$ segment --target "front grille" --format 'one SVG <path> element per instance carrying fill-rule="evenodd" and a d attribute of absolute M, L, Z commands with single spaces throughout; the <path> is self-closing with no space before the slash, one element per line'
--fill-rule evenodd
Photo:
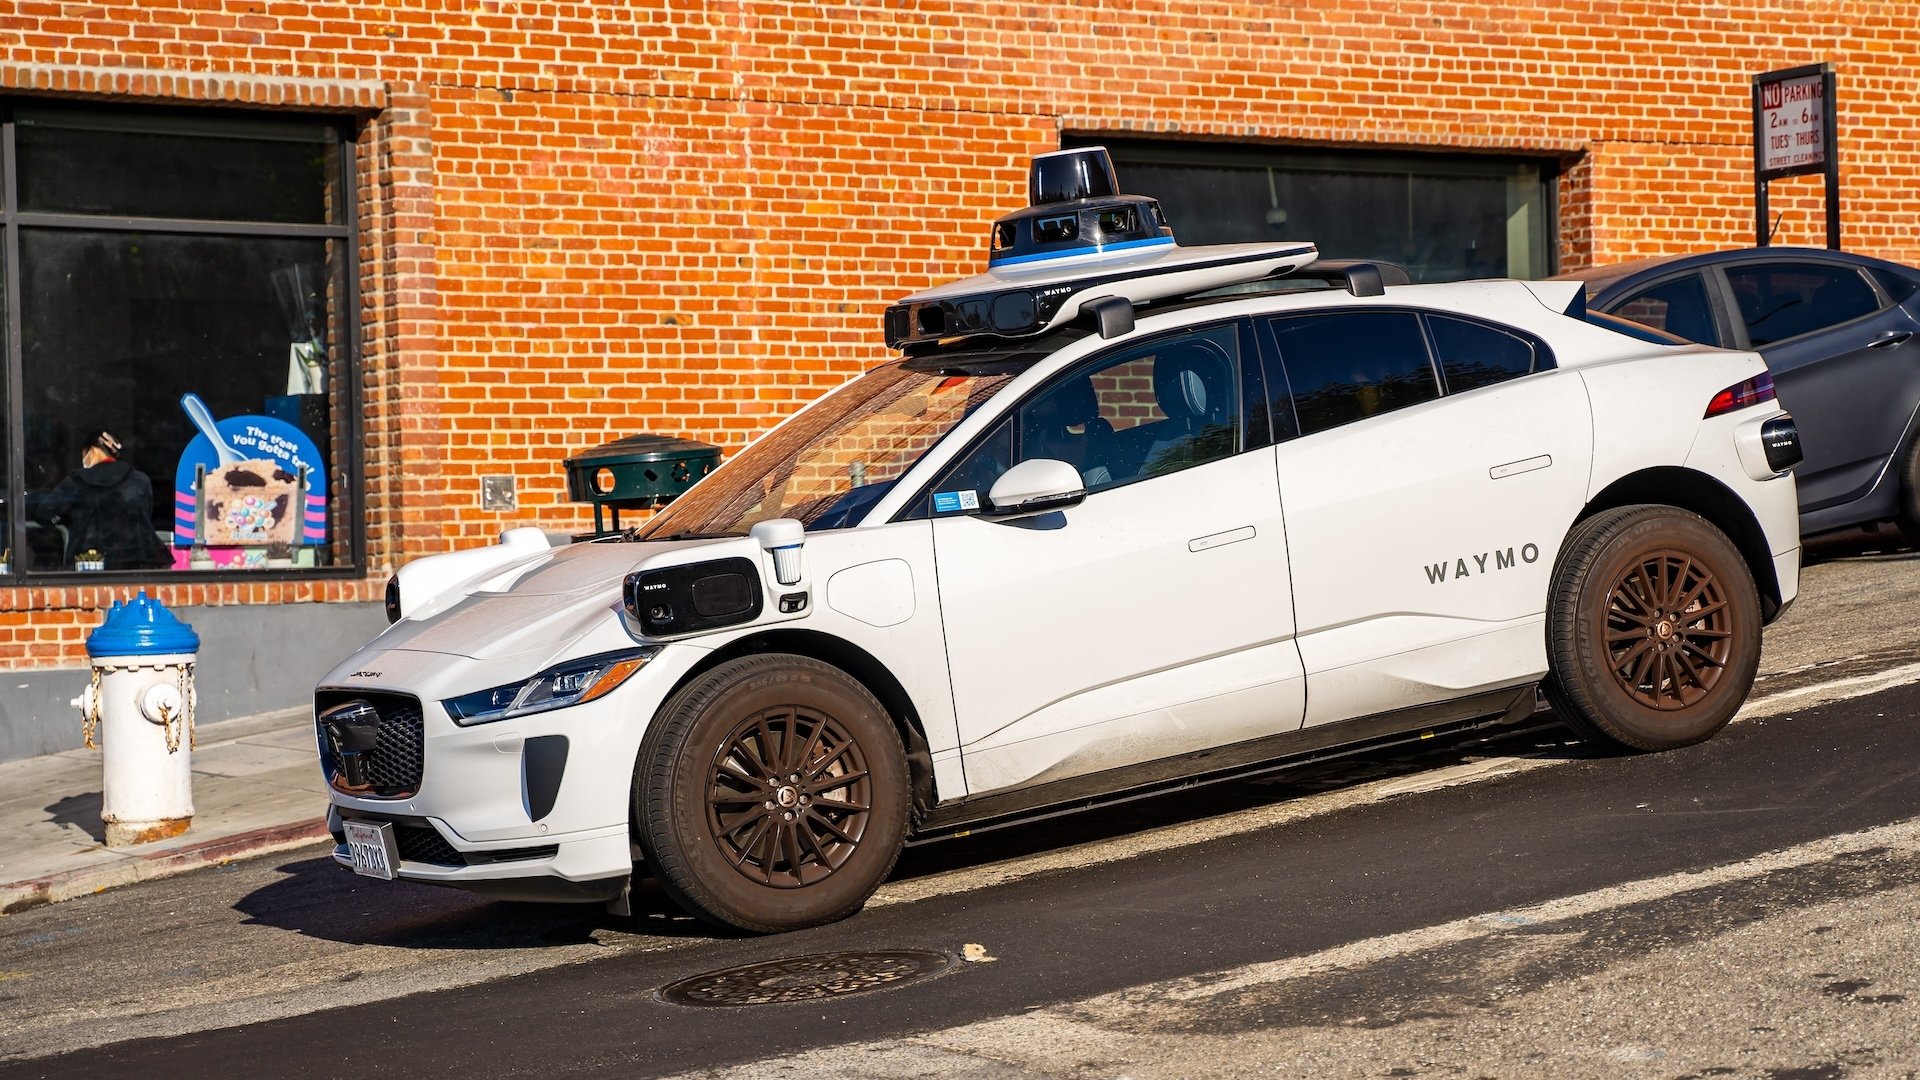
<path fill-rule="evenodd" d="M 396 844 L 401 860 L 408 862 L 415 862 L 446 866 L 467 866 L 467 860 L 442 837 L 438 831 L 429 825 L 416 825 L 396 824 L 394 829 Z"/>
<path fill-rule="evenodd" d="M 336 691 L 324 691 L 316 694 L 315 711 L 316 717 L 337 706 L 350 701 L 364 701 L 376 708 L 379 718 L 376 746 L 362 755 L 370 791 L 348 793 L 381 798 L 408 798 L 419 791 L 424 769 L 424 724 L 422 708 L 418 699 L 409 695 Z M 323 770 L 329 781 L 337 786 L 342 770 L 323 724 L 317 734 Z"/>

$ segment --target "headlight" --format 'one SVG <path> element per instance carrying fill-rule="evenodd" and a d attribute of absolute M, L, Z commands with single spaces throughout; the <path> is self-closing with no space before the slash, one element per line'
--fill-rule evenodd
<path fill-rule="evenodd" d="M 400 586 L 397 574 L 391 576 L 386 586 L 384 600 L 386 616 L 390 624 L 398 621 L 401 616 L 401 601 Z"/>
<path fill-rule="evenodd" d="M 441 703 L 458 725 L 467 726 L 567 707 L 599 698 L 612 691 L 660 651 L 663 646 L 648 647 L 604 653 L 556 665 L 528 679 L 451 698 Z"/>

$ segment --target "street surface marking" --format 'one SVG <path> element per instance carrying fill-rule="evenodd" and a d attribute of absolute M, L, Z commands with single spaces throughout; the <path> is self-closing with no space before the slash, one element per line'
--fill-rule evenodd
<path fill-rule="evenodd" d="M 1224 1068 L 1232 1037 L 1218 1034 L 1200 1042 L 1191 1034 L 1169 1054 L 1165 1045 L 1129 1044 L 1143 1028 L 1135 1021 L 1167 1014 L 1205 1016 L 1232 1010 L 1237 995 L 1266 990 L 1257 1000 L 1279 1000 L 1298 994 L 1288 983 L 1331 976 L 1341 982 L 1372 966 L 1525 930 L 1522 948 L 1547 948 L 1581 939 L 1583 930 L 1561 931 L 1553 924 L 1746 882 L 1859 854 L 1920 856 L 1920 818 L 1896 823 L 1829 837 L 1696 872 L 1681 872 L 1612 886 L 1524 907 L 1487 912 L 1437 925 L 1338 946 L 1307 955 L 1161 980 L 1024 1011 L 892 1038 L 820 1048 L 799 1054 L 677 1074 L 681 1080 L 841 1077 L 855 1060 L 862 1075 L 893 1078 L 949 1076 L 1108 1074 L 1118 1062 L 1138 1066 L 1141 1075 L 1179 1075 L 1180 1054 L 1209 1054 L 1208 1065 L 1236 1075 L 1258 1071 Z M 1615 1063 L 1659 1062 L 1660 1048 L 1636 1044 L 1558 1047 L 1564 1070 L 1588 1056 L 1602 1064 L 1565 1075 L 1624 1076 Z M 1374 1050 L 1381 1044 L 1362 1038 L 1357 1044 Z M 1305 1062 L 1287 1062 L 1306 1076 Z M 1529 1062 L 1547 1056 L 1535 1051 Z"/>
<path fill-rule="evenodd" d="M 1183 1001 L 1203 1000 L 1255 985 L 1269 984 L 1369 964 L 1443 946 L 1483 938 L 1517 927 L 1557 922 L 1665 899 L 1684 893 L 1736 883 L 1853 854 L 1884 849 L 1920 854 L 1920 817 L 1852 833 L 1839 834 L 1734 863 L 1629 882 L 1521 908 L 1484 913 L 1441 924 L 1335 947 L 1315 954 L 1244 966 L 1224 971 L 1177 978 L 1158 985 L 1157 996 Z M 1140 992 L 1137 988 L 1090 1000 L 1094 1004 Z"/>
<path fill-rule="evenodd" d="M 1806 706 L 1858 697 L 1920 680 L 1920 661 L 1878 672 L 1842 678 L 1781 691 L 1748 701 L 1735 716 L 1736 721 L 1759 715 L 1769 715 L 1768 711 L 1783 708 L 1782 702 L 1820 695 Z"/>

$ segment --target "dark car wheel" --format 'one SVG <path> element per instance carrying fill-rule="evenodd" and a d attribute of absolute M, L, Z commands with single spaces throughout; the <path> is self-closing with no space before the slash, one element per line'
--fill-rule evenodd
<path fill-rule="evenodd" d="M 1897 494 L 1898 504 L 1895 521 L 1907 542 L 1920 547 L 1920 435 L 1916 435 L 1896 461 L 1900 486 Z"/>
<path fill-rule="evenodd" d="M 1729 722 L 1746 698 L 1758 668 L 1761 624 L 1758 594 L 1747 565 L 1724 534 L 1697 515 L 1673 507 L 1641 505 L 1605 511 L 1577 525 L 1557 561 L 1548 612 L 1549 697 L 1560 716 L 1587 737 L 1611 748 L 1650 751 L 1670 749 L 1706 740 Z"/>
<path fill-rule="evenodd" d="M 861 683 L 832 665 L 797 655 L 767 654 L 729 660 L 690 682 L 664 706 L 643 743 L 635 775 L 635 824 L 644 856 L 664 891 L 698 918 L 719 925 L 757 932 L 777 932 L 833 922 L 857 911 L 894 867 L 905 837 L 909 799 L 907 767 L 900 739 L 886 710 Z"/>

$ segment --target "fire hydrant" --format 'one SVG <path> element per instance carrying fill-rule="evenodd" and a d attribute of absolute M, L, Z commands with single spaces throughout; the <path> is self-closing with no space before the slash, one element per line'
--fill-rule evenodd
<path fill-rule="evenodd" d="M 189 828 L 193 812 L 191 781 L 195 696 L 193 670 L 200 639 L 195 632 L 142 590 L 134 600 L 113 603 L 102 624 L 86 640 L 92 672 L 91 685 L 71 703 L 83 713 L 85 745 L 93 749 L 97 731 L 103 759 L 102 813 L 108 847 L 128 846 L 178 836 Z"/>

